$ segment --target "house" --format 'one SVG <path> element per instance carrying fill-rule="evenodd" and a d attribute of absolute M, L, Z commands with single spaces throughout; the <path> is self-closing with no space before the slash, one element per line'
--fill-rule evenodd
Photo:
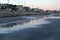
<path fill-rule="evenodd" d="M 23 7 L 26 13 L 27 12 L 31 12 L 31 8 L 26 6 L 24 7 Z"/>
<path fill-rule="evenodd" d="M 32 11 L 33 12 L 39 12 L 39 8 L 35 8 L 31 9 Z"/>
<path fill-rule="evenodd" d="M 4 10 L 5 9 L 6 9 L 7 4 L 0 4 L 0 9 Z"/>
<path fill-rule="evenodd" d="M 32 12 L 44 12 L 44 10 L 38 8 L 34 8 L 30 10 L 32 10 Z"/>
<path fill-rule="evenodd" d="M 16 11 L 17 10 L 17 6 L 16 5 L 8 4 L 0 4 L 0 8 L 1 10 L 5 10 L 9 11 L 7 10 L 11 11 L 15 10 Z"/>
<path fill-rule="evenodd" d="M 16 8 L 17 6 L 17 11 L 26 11 L 23 9 L 23 5 L 17 5 Z"/>

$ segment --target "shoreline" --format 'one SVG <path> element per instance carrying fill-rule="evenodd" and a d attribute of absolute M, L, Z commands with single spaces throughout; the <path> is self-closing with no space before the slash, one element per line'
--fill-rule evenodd
<path fill-rule="evenodd" d="M 9 26 L 17 25 L 18 24 L 22 24 L 23 22 L 27 22 L 31 20 L 35 20 L 36 18 L 29 16 L 25 16 L 23 17 L 15 17 L 11 18 L 13 17 L 9 18 L 0 18 L 1 19 L 0 22 L 0 26 L 3 27 L 8 25 Z"/>

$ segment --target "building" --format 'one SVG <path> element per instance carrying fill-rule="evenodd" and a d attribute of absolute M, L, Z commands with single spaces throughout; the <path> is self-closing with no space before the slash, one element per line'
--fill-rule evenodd
<path fill-rule="evenodd" d="M 43 10 L 38 8 L 34 8 L 30 10 L 32 10 L 32 12 L 40 12 L 41 13 L 45 11 Z"/>
<path fill-rule="evenodd" d="M 7 5 L 8 4 L 0 4 L 0 9 L 4 8 L 5 9 Z"/>
<path fill-rule="evenodd" d="M 34 8 L 33 7 L 32 12 L 39 12 L 39 8 Z"/>
<path fill-rule="evenodd" d="M 44 10 L 43 9 L 39 9 L 40 14 L 41 13 L 44 13 Z"/>
<path fill-rule="evenodd" d="M 23 7 L 26 13 L 27 12 L 31 12 L 31 8 L 26 6 L 24 7 Z"/>
<path fill-rule="evenodd" d="M 18 5 L 16 6 L 18 11 L 26 11 L 23 9 L 23 5 Z"/>
<path fill-rule="evenodd" d="M 19 11 L 23 11 L 23 5 L 18 5 L 6 4 L 0 4 L 0 8 L 1 10 L 5 10 L 14 11 L 12 10 Z"/>
<path fill-rule="evenodd" d="M 8 4 L 0 4 L 0 9 L 3 10 L 12 10 L 15 6 L 16 5 Z"/>

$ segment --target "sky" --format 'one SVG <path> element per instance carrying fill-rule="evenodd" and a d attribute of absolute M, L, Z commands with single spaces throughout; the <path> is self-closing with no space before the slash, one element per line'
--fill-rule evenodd
<path fill-rule="evenodd" d="M 10 0 L 9 3 L 10 4 L 22 5 L 31 7 L 38 8 L 46 10 L 60 10 L 60 0 Z M 8 0 L 0 0 L 0 3 L 8 3 Z"/>

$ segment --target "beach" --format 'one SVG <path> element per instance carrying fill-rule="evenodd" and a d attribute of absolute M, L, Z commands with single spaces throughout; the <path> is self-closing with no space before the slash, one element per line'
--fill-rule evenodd
<path fill-rule="evenodd" d="M 46 17 L 40 18 L 34 17 L 30 17 L 24 16 L 26 17 L 22 17 L 28 19 L 31 21 L 25 21 L 21 24 L 17 23 L 17 24 L 12 26 L 11 28 L 11 26 L 7 28 L 3 29 L 5 28 L 3 26 L 1 30 L 0 28 L 0 40 L 60 40 L 60 17 Z M 24 19 L 23 18 L 23 20 L 24 20 Z"/>

